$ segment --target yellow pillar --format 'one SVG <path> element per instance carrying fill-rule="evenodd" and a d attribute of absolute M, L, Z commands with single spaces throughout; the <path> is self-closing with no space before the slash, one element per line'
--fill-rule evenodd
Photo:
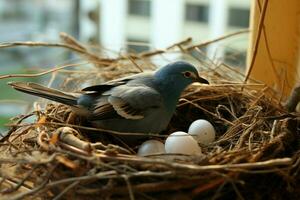
<path fill-rule="evenodd" d="M 297 81 L 300 82 L 298 74 L 299 70 L 298 70 L 300 54 L 299 52 L 300 38 L 299 31 L 300 33 L 300 0 L 288 0 L 284 1 L 280 0 L 269 0 L 264 21 L 264 31 L 262 31 L 257 48 L 257 53 L 253 68 L 249 71 L 249 66 L 253 57 L 253 53 L 255 48 L 255 43 L 259 30 L 258 25 L 263 5 L 265 0 L 253 0 L 251 19 L 251 27 L 252 33 L 248 58 L 248 70 L 251 78 L 261 81 L 278 91 L 277 95 L 286 97 Z"/>

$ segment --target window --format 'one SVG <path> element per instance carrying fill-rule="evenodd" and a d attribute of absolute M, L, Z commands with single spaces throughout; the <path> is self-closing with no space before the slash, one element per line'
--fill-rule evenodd
<path fill-rule="evenodd" d="M 129 14 L 133 15 L 144 16 L 150 16 L 150 0 L 129 0 L 129 6 L 128 11 L 129 9 Z"/>
<path fill-rule="evenodd" d="M 209 10 L 208 6 L 204 5 L 187 4 L 186 7 L 186 20 L 189 21 L 202 22 L 207 23 L 208 21 Z"/>
<path fill-rule="evenodd" d="M 149 50 L 149 46 L 145 44 L 149 43 L 146 41 L 135 39 L 128 39 L 127 42 L 128 42 L 127 47 L 127 51 L 131 53 L 138 53 L 142 52 L 147 51 Z"/>
<path fill-rule="evenodd" d="M 250 13 L 249 9 L 243 8 L 230 8 L 229 11 L 229 22 L 228 20 L 229 26 L 242 27 L 249 27 L 249 19 Z"/>

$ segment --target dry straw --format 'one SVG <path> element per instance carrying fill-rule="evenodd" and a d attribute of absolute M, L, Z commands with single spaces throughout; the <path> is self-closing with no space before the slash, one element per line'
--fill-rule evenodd
<path fill-rule="evenodd" d="M 259 82 L 243 83 L 244 77 L 242 73 L 224 64 L 216 65 L 209 61 L 200 60 L 198 56 L 202 54 L 200 47 L 246 32 L 247 30 L 231 34 L 202 44 L 192 45 L 190 38 L 175 44 L 166 49 L 136 54 L 121 54 L 115 59 L 104 58 L 99 51 L 92 50 L 80 44 L 73 38 L 65 34 L 61 35 L 62 43 L 53 44 L 30 42 L 20 42 L 0 44 L 0 48 L 23 46 L 35 47 L 39 46 L 65 48 L 81 56 L 85 63 L 60 66 L 35 74 L 19 74 L 3 76 L 0 78 L 41 76 L 47 74 L 52 74 L 51 82 L 59 75 L 67 77 L 60 83 L 63 90 L 74 90 L 88 80 L 93 84 L 145 70 L 151 70 L 157 67 L 153 62 L 154 58 L 174 53 L 194 63 L 201 70 L 202 76 L 207 77 L 213 83 L 208 86 L 192 85 L 182 95 L 175 114 L 167 130 L 161 135 L 149 135 L 162 140 L 171 132 L 177 130 L 186 130 L 194 119 L 205 118 L 212 122 L 217 130 L 217 140 L 208 146 L 202 146 L 204 156 L 169 155 L 159 155 L 144 157 L 135 156 L 137 144 L 127 144 L 120 139 L 119 135 L 138 135 L 130 133 L 121 133 L 89 127 L 83 119 L 78 118 L 65 106 L 58 104 L 48 104 L 42 110 L 39 103 L 35 103 L 33 112 L 15 117 L 10 125 L 10 130 L 7 136 L 2 139 L 0 144 L 1 152 L 0 162 L 1 166 L 0 191 L 3 199 L 131 199 L 260 199 L 273 197 L 280 199 L 284 197 L 295 198 L 300 192 L 298 187 L 300 163 L 298 148 L 299 133 L 297 127 L 297 115 L 286 111 L 274 97 L 277 93 Z M 291 99 L 286 106 L 292 112 L 295 106 Z M 24 122 L 28 118 L 35 118 L 33 123 Z"/>

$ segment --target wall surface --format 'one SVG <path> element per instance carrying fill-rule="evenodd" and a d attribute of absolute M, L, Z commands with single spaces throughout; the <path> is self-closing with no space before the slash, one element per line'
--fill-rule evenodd
<path fill-rule="evenodd" d="M 278 91 L 277 95 L 285 97 L 289 94 L 294 85 L 299 81 L 299 56 L 300 58 L 299 47 L 300 42 L 299 38 L 300 24 L 300 0 L 293 0 L 281 1 L 277 0 L 273 1 L 269 0 L 264 21 L 264 29 L 261 34 L 257 51 L 257 55 L 252 69 L 250 72 L 250 77 L 265 83 Z M 253 1 L 251 24 L 252 34 L 250 43 L 250 47 L 248 59 L 248 66 L 249 68 L 255 47 L 255 43 L 258 33 L 259 18 L 260 18 L 264 0 Z"/>

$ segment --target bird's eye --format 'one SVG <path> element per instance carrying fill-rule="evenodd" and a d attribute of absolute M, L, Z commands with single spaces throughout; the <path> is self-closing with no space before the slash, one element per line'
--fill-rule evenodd
<path fill-rule="evenodd" d="M 187 78 L 190 78 L 192 74 L 190 73 L 192 72 L 187 71 L 182 74 Z"/>

